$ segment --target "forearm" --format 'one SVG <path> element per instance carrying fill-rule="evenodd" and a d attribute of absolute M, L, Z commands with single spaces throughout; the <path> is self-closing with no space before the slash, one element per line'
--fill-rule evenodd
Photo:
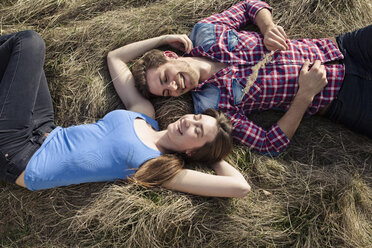
<path fill-rule="evenodd" d="M 213 175 L 193 170 L 186 169 L 182 170 L 171 179 L 161 185 L 169 189 L 203 196 L 226 197 L 245 197 L 251 188 L 239 171 L 234 168 L 225 161 L 221 161 L 213 165 L 214 170 L 216 171 L 217 175 Z"/>
<path fill-rule="evenodd" d="M 267 10 L 269 9 L 263 8 L 256 14 L 255 21 L 256 25 L 258 26 L 261 33 L 264 34 L 265 34 L 267 29 L 272 26 L 276 24 L 273 23 L 271 11 Z"/>
<path fill-rule="evenodd" d="M 227 162 L 223 160 L 212 165 L 213 170 L 215 171 L 217 175 L 221 176 L 225 176 L 234 178 L 236 180 L 246 184 L 247 183 L 245 179 L 241 173 L 231 165 Z"/>
<path fill-rule="evenodd" d="M 125 63 L 127 63 L 140 56 L 150 50 L 160 46 L 165 45 L 165 36 L 161 36 L 153 38 L 152 38 L 132 43 L 119 48 L 112 51 L 109 54 L 110 57 L 115 57 L 119 58 Z"/>
<path fill-rule="evenodd" d="M 299 125 L 301 121 L 304 114 L 316 95 L 326 86 L 328 82 L 326 76 L 326 71 L 324 65 L 321 65 L 320 61 L 317 59 L 309 71 L 309 60 L 306 60 L 300 72 L 299 81 L 299 88 L 297 93 L 290 107 L 285 115 L 279 120 L 278 125 L 287 136 L 289 139 L 293 136 Z"/>
<path fill-rule="evenodd" d="M 111 78 L 113 82 L 116 91 L 128 110 L 143 113 L 151 117 L 155 117 L 155 112 L 151 102 L 143 97 L 138 91 L 135 86 L 134 78 L 127 64 L 130 61 L 141 55 L 158 44 L 162 38 L 158 37 L 150 39 L 133 43 L 122 47 L 110 52 L 107 57 L 107 62 Z"/>
<path fill-rule="evenodd" d="M 281 26 L 274 24 L 271 13 L 267 8 L 262 8 L 257 14 L 255 18 L 255 21 L 260 30 L 260 31 L 264 37 L 264 44 L 267 49 L 271 51 L 278 50 L 285 50 L 289 49 L 289 47 L 286 41 L 287 40 L 287 36 L 284 30 Z"/>
<path fill-rule="evenodd" d="M 288 110 L 284 115 L 277 123 L 280 128 L 289 139 L 291 139 L 296 131 L 307 109 L 312 101 L 312 97 L 310 97 L 304 94 L 300 93 L 298 93 L 291 104 L 290 108 Z"/>

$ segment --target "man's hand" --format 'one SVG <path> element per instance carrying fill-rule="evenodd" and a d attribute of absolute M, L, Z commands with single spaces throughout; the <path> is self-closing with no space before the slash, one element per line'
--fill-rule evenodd
<path fill-rule="evenodd" d="M 286 50 L 289 48 L 287 42 L 286 44 L 287 36 L 283 28 L 283 27 L 273 24 L 265 28 L 264 32 L 263 30 L 264 40 L 264 44 L 267 49 L 271 51 L 276 50 Z"/>
<path fill-rule="evenodd" d="M 310 63 L 307 59 L 301 70 L 299 78 L 299 89 L 297 95 L 299 95 L 303 97 L 311 102 L 316 94 L 317 94 L 326 86 L 328 82 L 326 76 L 326 71 L 324 65 L 322 65 L 320 61 L 318 60 L 317 59 L 309 71 L 309 65 Z"/>
<path fill-rule="evenodd" d="M 193 48 L 193 46 L 192 42 L 187 35 L 184 34 L 180 35 L 174 34 L 176 35 L 165 35 L 163 38 L 162 43 L 165 44 L 170 45 L 170 46 L 187 53 L 190 53 Z"/>
<path fill-rule="evenodd" d="M 283 117 L 278 121 L 278 125 L 280 128 L 289 139 L 293 136 L 299 125 L 304 114 L 309 106 L 313 100 L 314 96 L 320 92 L 327 84 L 326 71 L 324 65 L 321 65 L 321 61 L 317 60 L 316 61 L 309 71 L 309 66 L 310 62 L 307 60 L 304 64 L 301 70 L 299 78 L 299 89 L 290 107 Z"/>
<path fill-rule="evenodd" d="M 275 25 L 272 19 L 271 13 L 268 9 L 264 8 L 263 8 L 256 14 L 255 21 L 260 30 L 264 37 L 264 44 L 267 49 L 271 51 L 276 50 L 286 50 L 289 48 L 287 42 L 286 44 L 287 36 L 284 30 L 281 26 L 277 25 Z"/>

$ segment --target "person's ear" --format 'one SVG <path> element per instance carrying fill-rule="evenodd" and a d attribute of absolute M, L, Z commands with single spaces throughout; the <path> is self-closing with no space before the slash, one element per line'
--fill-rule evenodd
<path fill-rule="evenodd" d="M 186 150 L 185 153 L 188 157 L 191 157 L 193 152 L 191 151 L 193 150 Z"/>
<path fill-rule="evenodd" d="M 175 52 L 171 51 L 164 51 L 164 56 L 168 58 L 175 59 L 179 58 L 178 57 L 178 56 Z"/>

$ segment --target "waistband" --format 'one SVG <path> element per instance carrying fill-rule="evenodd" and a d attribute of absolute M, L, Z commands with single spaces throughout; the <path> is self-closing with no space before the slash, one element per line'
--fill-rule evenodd
<path fill-rule="evenodd" d="M 16 152 L 14 156 L 10 158 L 9 154 L 0 151 L 0 179 L 14 184 L 16 180 L 19 176 L 25 169 L 27 165 L 31 158 L 35 153 L 41 146 L 49 134 L 55 127 L 54 123 L 51 125 L 44 126 L 38 129 L 33 131 L 31 137 L 28 141 L 22 148 L 21 150 Z"/>

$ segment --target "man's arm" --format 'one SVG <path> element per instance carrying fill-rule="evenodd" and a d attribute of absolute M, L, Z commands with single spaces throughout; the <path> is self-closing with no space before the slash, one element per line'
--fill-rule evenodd
<path fill-rule="evenodd" d="M 232 122 L 233 127 L 233 131 L 232 133 L 234 140 L 238 142 L 243 145 L 247 146 L 256 152 L 264 155 L 273 156 L 277 156 L 287 148 L 290 142 L 289 138 L 286 136 L 276 122 L 273 126 L 266 130 L 249 120 L 247 116 L 237 111 L 230 111 L 225 113 Z"/>
<path fill-rule="evenodd" d="M 318 94 L 328 83 L 326 76 L 326 71 L 324 65 L 321 65 L 321 61 L 316 60 L 311 69 L 309 71 L 309 61 L 307 60 L 304 64 L 301 70 L 299 78 L 299 89 L 290 107 L 283 117 L 278 121 L 278 125 L 288 138 L 292 138 L 300 123 L 307 109 L 313 100 L 314 96 Z"/>
<path fill-rule="evenodd" d="M 213 15 L 207 18 L 200 21 L 202 23 L 208 23 L 227 26 L 227 27 L 232 29 L 239 30 L 243 27 L 249 23 L 253 23 L 257 25 L 264 37 L 264 41 L 265 47 L 269 50 L 285 50 L 289 48 L 286 42 L 287 37 L 284 29 L 280 26 L 274 24 L 272 18 L 271 12 L 272 8 L 266 3 L 262 1 L 256 0 L 247 0 L 234 5 L 221 13 Z"/>
<path fill-rule="evenodd" d="M 255 21 L 260 30 L 264 37 L 264 41 L 265 47 L 269 50 L 286 50 L 289 48 L 287 42 L 286 44 L 287 36 L 283 28 L 283 27 L 274 24 L 272 17 L 271 11 L 265 8 L 263 8 L 256 14 Z"/>
<path fill-rule="evenodd" d="M 132 111 L 143 113 L 151 117 L 155 118 L 155 112 L 153 106 L 150 101 L 144 98 L 135 87 L 133 76 L 127 65 L 127 63 L 150 50 L 163 45 L 169 45 L 187 52 L 191 51 L 192 47 L 192 43 L 186 35 L 165 35 L 133 43 L 121 47 L 108 53 L 107 59 L 109 71 L 116 90 L 119 96 L 127 108 Z"/>
<path fill-rule="evenodd" d="M 231 120 L 233 125 L 233 136 L 235 140 L 244 145 L 248 146 L 257 152 L 267 155 L 275 156 L 286 149 L 288 146 L 290 141 L 298 127 L 302 119 L 304 114 L 311 103 L 315 95 L 319 93 L 327 84 L 326 73 L 324 66 L 317 60 L 309 71 L 309 63 L 307 60 L 304 64 L 301 70 L 299 78 L 299 89 L 289 109 L 278 122 L 269 129 L 265 130 L 252 122 L 244 115 L 237 110 L 236 112 L 231 111 L 226 113 Z"/>
<path fill-rule="evenodd" d="M 255 18 L 258 12 L 263 9 L 267 9 L 268 11 L 272 9 L 268 4 L 262 1 L 258 0 L 245 0 L 234 5 L 228 9 L 220 13 L 215 14 L 200 21 L 202 23 L 207 23 L 226 26 L 232 29 L 239 30 L 243 27 L 250 23 L 256 24 Z"/>

